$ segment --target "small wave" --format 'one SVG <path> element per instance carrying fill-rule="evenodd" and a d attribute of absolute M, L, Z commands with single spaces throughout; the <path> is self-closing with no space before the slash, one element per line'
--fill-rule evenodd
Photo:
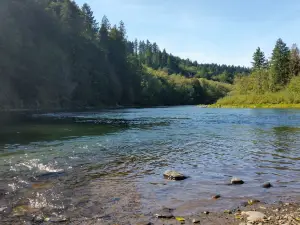
<path fill-rule="evenodd" d="M 39 159 L 32 159 L 27 162 L 23 162 L 15 165 L 19 167 L 22 166 L 27 167 L 29 170 L 36 169 L 39 171 L 46 172 L 61 172 L 64 170 L 62 169 L 57 169 L 55 168 L 51 165 L 46 165 L 42 163 L 41 164 Z"/>

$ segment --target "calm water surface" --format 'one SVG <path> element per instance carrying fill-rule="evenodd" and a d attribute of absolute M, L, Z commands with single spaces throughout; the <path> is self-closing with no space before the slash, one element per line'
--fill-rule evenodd
<path fill-rule="evenodd" d="M 105 224 L 122 223 L 127 224 L 134 218 L 151 215 L 156 210 L 164 206 L 175 208 L 178 215 L 187 215 L 202 210 L 216 211 L 236 207 L 245 199 L 256 198 L 269 203 L 289 198 L 296 198 L 300 193 L 300 110 L 250 109 L 212 109 L 188 106 L 180 107 L 141 109 L 128 109 L 80 113 L 60 113 L 35 115 L 25 121 L 1 127 L 0 136 L 0 219 L 5 222 L 21 216 L 43 215 L 47 217 L 63 215 L 70 218 L 73 224 L 82 224 L 86 221 L 100 221 Z M 176 182 L 164 180 L 162 174 L 166 169 L 174 169 L 191 176 L 187 180 Z M 240 186 L 231 186 L 227 184 L 233 176 L 241 177 L 246 183 Z M 272 182 L 274 188 L 264 189 L 259 186 L 266 181 Z M 213 194 L 221 194 L 222 198 L 218 201 L 210 200 Z"/>

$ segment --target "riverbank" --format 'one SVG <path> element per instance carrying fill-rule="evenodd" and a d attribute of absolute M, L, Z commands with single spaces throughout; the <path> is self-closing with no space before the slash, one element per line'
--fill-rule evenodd
<path fill-rule="evenodd" d="M 214 104 L 206 106 L 206 107 L 213 108 L 258 108 L 275 109 L 300 109 L 300 104 L 227 104 L 221 104 L 215 103 L 217 104 Z"/>
<path fill-rule="evenodd" d="M 123 221 L 116 224 L 149 225 L 160 225 L 169 224 L 178 225 L 183 224 L 192 225 L 196 224 L 205 225 L 249 225 L 253 224 L 262 225 L 296 225 L 300 224 L 300 201 L 296 202 L 280 202 L 272 204 L 267 204 L 260 202 L 244 205 L 248 203 L 242 203 L 241 206 L 236 208 L 217 212 L 201 211 L 189 215 L 183 216 L 175 209 L 164 208 L 156 212 L 151 212 L 148 214 L 137 214 L 123 217 Z M 10 224 L 20 225 L 27 221 L 27 224 L 43 224 L 47 225 L 54 224 L 72 224 L 76 225 L 87 224 L 91 225 L 110 224 L 105 216 L 96 215 L 92 218 L 80 218 L 78 217 L 70 218 L 63 216 L 54 216 L 50 217 L 38 216 L 33 213 L 32 215 L 22 215 L 11 217 L 1 217 L 1 211 L 0 216 L 3 225 Z"/>
<path fill-rule="evenodd" d="M 222 212 L 216 212 L 212 213 L 206 212 L 200 212 L 196 214 L 185 217 L 176 216 L 170 219 L 154 219 L 150 222 L 145 221 L 136 223 L 141 225 L 144 224 L 190 224 L 213 225 L 248 225 L 252 224 L 267 225 L 289 225 L 300 224 L 300 213 L 299 209 L 300 205 L 300 202 L 294 203 L 285 203 L 281 202 L 276 204 L 268 205 L 260 202 L 255 204 L 242 207 L 232 210 L 226 210 Z"/>

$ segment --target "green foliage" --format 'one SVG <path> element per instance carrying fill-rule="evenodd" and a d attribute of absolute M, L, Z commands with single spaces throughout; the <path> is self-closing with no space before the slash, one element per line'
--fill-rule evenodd
<path fill-rule="evenodd" d="M 201 78 L 202 79 L 191 78 L 193 79 L 187 78 L 179 74 L 174 74 L 170 75 L 166 72 L 162 70 L 155 70 L 149 67 L 146 67 L 142 79 L 142 95 L 141 104 L 160 105 L 173 105 L 196 104 L 207 104 L 215 102 L 218 99 L 225 96 L 231 89 L 231 85 L 223 83 L 208 80 Z"/>
<path fill-rule="evenodd" d="M 237 76 L 234 81 L 233 91 L 229 95 L 217 101 L 216 106 L 230 106 L 237 107 L 235 106 L 250 107 L 271 107 L 272 104 L 276 107 L 295 107 L 299 108 L 300 100 L 300 77 L 298 76 L 300 71 L 300 60 L 299 51 L 296 45 L 294 44 L 291 51 L 281 39 L 279 39 L 273 51 L 271 62 L 271 67 L 269 68 L 262 67 L 263 57 L 258 57 L 263 55 L 259 48 L 258 48 L 254 54 L 253 72 L 248 76 Z"/>

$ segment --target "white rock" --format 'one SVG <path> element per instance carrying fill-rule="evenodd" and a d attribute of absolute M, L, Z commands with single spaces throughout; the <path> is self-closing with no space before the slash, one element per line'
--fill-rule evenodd
<path fill-rule="evenodd" d="M 248 216 L 247 219 L 249 222 L 258 222 L 263 221 L 266 217 L 266 215 L 260 212 L 254 211 L 245 211 L 247 212 L 242 212 L 242 215 L 244 215 Z"/>

